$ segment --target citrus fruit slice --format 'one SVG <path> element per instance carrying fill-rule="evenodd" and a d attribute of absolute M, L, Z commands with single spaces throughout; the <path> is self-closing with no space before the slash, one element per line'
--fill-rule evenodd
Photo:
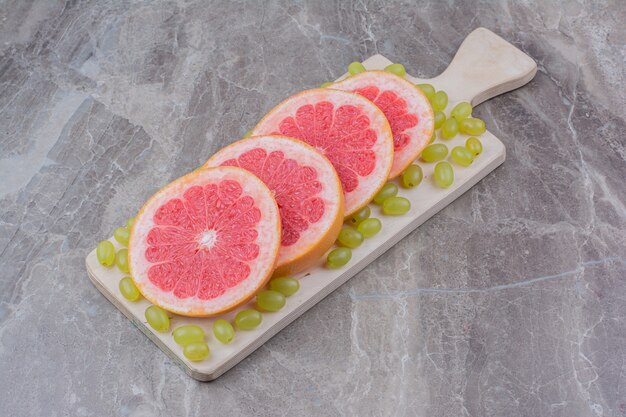
<path fill-rule="evenodd" d="M 274 134 L 287 136 L 301 140 L 316 148 L 330 160 L 336 170 L 342 185 L 345 197 L 345 217 L 366 205 L 386 182 L 393 160 L 393 141 L 390 127 L 382 111 L 370 101 L 354 93 L 325 88 L 308 90 L 298 93 L 279 104 L 266 115 L 253 130 L 252 136 Z"/>
<path fill-rule="evenodd" d="M 431 106 L 427 98 L 420 89 L 410 82 L 396 75 L 383 71 L 366 71 L 350 77 L 342 81 L 333 84 L 331 88 L 357 93 L 371 101 L 382 110 L 389 122 L 392 131 L 394 144 L 394 160 L 389 177 L 393 178 L 399 175 L 415 160 L 431 138 L 434 127 L 434 114 Z"/>
<path fill-rule="evenodd" d="M 221 167 L 197 170 L 174 181 L 151 197 L 136 217 L 129 242 L 130 272 L 138 288 L 145 298 L 168 311 L 187 316 L 210 316 L 232 309 L 251 298 L 266 282 L 272 274 L 280 245 L 280 218 L 277 206 L 270 190 L 254 175 L 240 168 Z"/>
<path fill-rule="evenodd" d="M 262 136 L 256 138 L 240 140 L 220 150 L 207 161 L 204 167 L 225 166 L 234 166 L 243 168 L 251 172 L 261 179 L 273 193 L 279 209 L 282 225 L 281 245 L 274 275 L 278 276 L 289 275 L 307 268 L 317 261 L 333 244 L 339 233 L 343 220 L 344 209 L 342 188 L 333 166 L 327 158 L 310 146 L 298 140 L 281 136 Z"/>

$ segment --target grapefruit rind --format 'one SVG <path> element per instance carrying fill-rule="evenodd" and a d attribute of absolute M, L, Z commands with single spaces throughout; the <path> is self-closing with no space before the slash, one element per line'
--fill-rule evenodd
<path fill-rule="evenodd" d="M 383 112 L 366 98 L 354 93 L 326 88 L 320 88 L 303 91 L 292 96 L 280 103 L 264 116 L 253 130 L 252 137 L 275 134 L 289 136 L 306 142 L 322 152 L 334 165 L 344 188 L 345 200 L 345 208 L 344 217 L 348 217 L 369 203 L 373 197 L 387 181 L 393 162 L 393 138 L 389 124 Z M 326 138 L 331 135 L 319 136 L 319 132 L 300 131 L 300 135 L 285 134 L 280 127 L 282 122 L 288 119 L 298 120 L 298 110 L 307 106 L 313 106 L 329 102 L 333 105 L 333 117 L 342 106 L 356 107 L 360 112 L 359 116 L 363 115 L 368 118 L 369 126 L 375 133 L 376 137 L 373 146 L 366 148 L 375 154 L 376 160 L 373 170 L 366 175 L 358 176 L 358 185 L 350 190 L 346 186 L 341 172 L 344 168 L 336 164 L 332 150 L 332 146 L 325 147 L 313 142 L 322 137 Z M 356 148 L 352 151 L 360 151 L 364 148 Z M 334 128 L 334 119 L 330 129 Z M 346 135 L 341 138 L 346 139 Z"/>
<path fill-rule="evenodd" d="M 213 168 L 196 170 L 175 180 L 160 190 L 148 200 L 135 218 L 129 241 L 129 261 L 130 273 L 138 289 L 146 299 L 170 312 L 186 316 L 209 317 L 229 311 L 244 303 L 254 296 L 268 281 L 273 273 L 280 245 L 281 224 L 277 205 L 269 189 L 254 175 L 240 168 L 228 167 Z M 195 296 L 181 299 L 170 292 L 165 292 L 152 283 L 148 277 L 148 269 L 154 264 L 146 260 L 147 236 L 155 225 L 154 218 L 156 211 L 171 199 L 180 198 L 186 190 L 195 185 L 204 185 L 221 182 L 225 180 L 234 180 L 242 187 L 242 196 L 253 196 L 255 206 L 261 211 L 261 217 L 256 226 L 257 236 L 256 241 L 259 249 L 258 256 L 250 263 L 251 269 L 250 274 L 236 286 L 229 288 L 222 294 L 215 298 L 202 300 Z"/>
<path fill-rule="evenodd" d="M 343 222 L 344 204 L 343 193 L 339 179 L 330 161 L 314 148 L 303 142 L 289 137 L 274 135 L 267 135 L 240 140 L 225 147 L 209 158 L 204 167 L 215 167 L 234 163 L 243 168 L 237 158 L 247 153 L 262 149 L 269 155 L 275 152 L 279 152 L 287 159 L 295 160 L 300 166 L 313 167 L 317 172 L 317 180 L 322 186 L 322 190 L 314 196 L 324 201 L 324 214 L 317 221 L 308 223 L 308 228 L 300 232 L 300 236 L 294 244 L 281 246 L 274 276 L 281 276 L 290 275 L 301 271 L 313 265 L 332 246 L 340 231 Z M 262 172 L 258 170 L 259 166 L 252 166 L 247 168 L 264 180 L 271 190 L 276 182 L 273 175 L 278 169 L 267 172 L 265 167 L 260 167 Z"/>
<path fill-rule="evenodd" d="M 402 105 L 406 105 L 406 112 L 392 114 L 384 108 L 381 109 L 389 116 L 397 117 L 398 119 L 388 117 L 396 145 L 394 149 L 394 159 L 389 178 L 394 178 L 402 173 L 419 155 L 427 145 L 434 131 L 434 112 L 428 99 L 418 87 L 403 78 L 388 72 L 380 70 L 371 70 L 356 74 L 334 84 L 330 88 L 346 91 L 355 92 L 364 88 L 372 86 L 378 88 L 378 97 L 372 97 L 364 96 L 378 105 L 383 105 L 378 100 L 383 92 L 390 91 L 403 101 Z M 403 128 L 402 124 L 407 125 L 406 119 L 400 120 L 403 116 L 417 115 L 417 121 L 415 125 L 408 124 L 411 127 Z M 398 140 L 400 136 L 408 141 L 400 150 L 397 146 Z"/>

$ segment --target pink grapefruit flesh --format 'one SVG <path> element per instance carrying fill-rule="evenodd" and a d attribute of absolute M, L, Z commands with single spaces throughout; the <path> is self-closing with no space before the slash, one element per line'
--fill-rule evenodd
<path fill-rule="evenodd" d="M 281 246 L 274 275 L 287 275 L 301 271 L 314 263 L 332 246 L 338 235 L 343 221 L 343 193 L 339 179 L 330 161 L 312 147 L 298 140 L 281 136 L 263 136 L 238 141 L 220 150 L 207 161 L 204 167 L 225 166 L 234 166 L 243 168 L 251 172 L 261 179 L 273 193 L 281 214 L 282 229 Z"/>
<path fill-rule="evenodd" d="M 353 92 L 358 94 L 370 100 L 383 111 L 389 122 L 393 136 L 394 148 L 394 158 L 389 177 L 393 178 L 401 174 L 404 169 L 413 162 L 427 145 L 433 133 L 434 125 L 434 116 L 432 108 L 427 98 L 417 87 L 407 80 L 385 71 L 367 71 L 355 75 L 332 85 L 330 88 Z"/>
<path fill-rule="evenodd" d="M 174 181 L 155 194 L 143 207 L 134 222 L 129 243 L 130 271 L 137 286 L 146 299 L 169 311 L 186 316 L 211 316 L 231 309 L 248 300 L 267 282 L 274 268 L 280 244 L 280 219 L 278 209 L 271 192 L 256 176 L 242 169 L 230 167 L 197 170 Z"/>
<path fill-rule="evenodd" d="M 345 216 L 352 214 L 370 202 L 374 196 L 387 180 L 393 161 L 393 140 L 391 130 L 383 112 L 370 101 L 357 94 L 332 89 L 313 89 L 296 94 L 279 104 L 266 115 L 253 130 L 252 136 L 258 136 L 274 134 L 287 136 L 298 139 L 316 148 L 330 160 L 336 170 L 344 191 L 345 201 Z"/>

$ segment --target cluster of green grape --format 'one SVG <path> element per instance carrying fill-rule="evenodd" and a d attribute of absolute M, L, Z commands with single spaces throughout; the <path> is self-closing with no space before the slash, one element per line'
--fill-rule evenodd
<path fill-rule="evenodd" d="M 406 73 L 405 67 L 401 64 L 397 63 L 393 63 L 385 67 L 384 71 L 395 74 L 400 77 L 405 77 Z M 352 62 L 348 67 L 348 71 L 350 75 L 354 75 L 358 73 L 364 72 L 367 70 L 362 63 L 358 62 Z"/>
<path fill-rule="evenodd" d="M 96 250 L 97 258 L 100 264 L 106 267 L 110 267 L 115 263 L 122 272 L 128 272 L 128 264 L 127 249 L 122 249 L 116 254 L 114 244 L 107 240 L 99 242 Z M 128 245 L 130 234 L 130 230 L 134 221 L 134 217 L 128 220 L 125 227 L 118 227 L 114 232 L 114 237 L 117 242 L 124 246 Z"/>
<path fill-rule="evenodd" d="M 445 110 L 448 103 L 448 95 L 443 91 L 436 91 L 431 84 L 419 84 L 417 85 L 429 100 L 433 108 L 435 121 L 434 125 L 435 129 L 440 129 L 441 139 L 448 140 L 453 138 L 459 133 L 470 135 L 464 146 L 455 146 L 450 153 L 452 161 L 463 168 L 469 166 L 482 151 L 482 143 L 475 137 L 487 131 L 484 121 L 478 118 L 471 117 L 472 107 L 470 103 L 466 102 L 458 103 L 451 111 L 449 117 L 446 117 Z M 434 132 L 429 145 L 421 152 L 421 158 L 426 162 L 436 162 L 433 178 L 436 184 L 442 188 L 448 188 L 454 181 L 454 171 L 452 166 L 448 161 L 443 161 L 448 155 L 448 147 L 442 143 L 432 144 L 436 137 L 436 132 Z"/>
<path fill-rule="evenodd" d="M 256 304 L 259 310 L 270 312 L 276 312 L 283 308 L 286 303 L 286 298 L 296 293 L 300 287 L 299 281 L 293 278 L 287 277 L 279 277 L 271 280 L 269 285 L 269 289 L 260 291 L 256 296 Z M 238 329 L 243 330 L 251 330 L 259 326 L 262 320 L 262 314 L 258 310 L 252 309 L 246 309 L 237 313 L 235 317 L 235 324 Z"/>
<path fill-rule="evenodd" d="M 296 293 L 299 289 L 300 285 L 298 280 L 288 277 L 281 277 L 270 280 L 269 289 L 258 293 L 256 297 L 256 304 L 260 310 L 271 312 L 279 311 L 286 304 L 286 298 Z M 184 325 L 175 329 L 172 334 L 176 343 L 182 346 L 184 356 L 191 361 L 200 361 L 208 357 L 210 350 L 204 339 L 205 333 L 203 329 L 196 325 Z M 156 305 L 151 305 L 145 311 L 146 322 L 156 331 L 161 332 L 168 332 L 170 328 L 170 320 L 166 311 Z M 235 327 L 240 330 L 253 330 L 262 323 L 262 313 L 255 309 L 244 309 L 237 313 L 234 320 Z M 223 319 L 218 319 L 213 324 L 212 330 L 216 339 L 223 344 L 231 343 L 235 335 L 235 329 L 231 323 Z"/>
<path fill-rule="evenodd" d="M 327 267 L 334 269 L 339 268 L 345 265 L 351 260 L 352 254 L 351 250 L 357 248 L 363 243 L 364 239 L 375 236 L 382 229 L 382 224 L 379 219 L 371 217 L 371 210 L 369 206 L 365 206 L 351 216 L 348 221 L 349 225 L 344 225 L 341 230 L 337 239 L 339 246 L 328 253 L 326 263 Z M 403 215 L 410 209 L 411 205 L 409 200 L 401 196 L 397 196 L 398 190 L 398 186 L 392 182 L 387 182 L 373 198 L 373 202 L 381 206 L 383 214 L 390 215 Z M 412 184 L 406 188 L 412 188 Z"/>
<path fill-rule="evenodd" d="M 347 264 L 351 259 L 352 253 L 351 249 L 354 249 L 361 245 L 365 238 L 371 237 L 377 234 L 381 229 L 382 225 L 379 219 L 371 217 L 371 210 L 369 206 L 366 206 L 361 209 L 352 215 L 348 221 L 350 225 L 343 226 L 337 239 L 338 242 L 341 246 L 334 249 L 327 255 L 326 266 L 333 269 L 339 268 Z"/>
<path fill-rule="evenodd" d="M 395 74 L 400 77 L 404 78 L 406 71 L 404 65 L 397 63 L 392 64 L 384 68 L 384 71 Z M 367 71 L 367 70 L 361 62 L 356 62 L 356 61 L 349 64 L 348 69 L 348 74 L 353 75 Z M 330 82 L 325 83 L 321 84 L 320 88 L 325 88 L 330 86 L 334 83 Z"/>
<path fill-rule="evenodd" d="M 398 190 L 398 186 L 392 182 L 387 182 L 374 197 L 373 201 L 377 204 L 381 205 L 383 213 L 387 215 L 404 215 L 411 207 L 409 200 L 401 196 L 397 196 Z"/>
<path fill-rule="evenodd" d="M 125 273 L 129 273 L 128 248 L 122 248 L 116 252 L 115 247 L 112 242 L 108 240 L 103 240 L 97 245 L 96 252 L 97 258 L 100 264 L 108 268 L 115 264 L 119 270 Z M 122 295 L 129 301 L 137 301 L 141 295 L 134 282 L 130 276 L 126 276 L 119 281 L 119 289 Z M 127 246 L 129 241 L 130 231 L 134 222 L 134 217 L 131 217 L 123 227 L 119 227 L 114 230 L 114 237 L 117 242 L 123 246 Z"/>
<path fill-rule="evenodd" d="M 175 329 L 172 334 L 176 343 L 183 347 L 183 354 L 191 361 L 202 361 L 209 355 L 210 350 L 205 340 L 205 333 L 203 329 L 196 325 L 184 325 Z"/>

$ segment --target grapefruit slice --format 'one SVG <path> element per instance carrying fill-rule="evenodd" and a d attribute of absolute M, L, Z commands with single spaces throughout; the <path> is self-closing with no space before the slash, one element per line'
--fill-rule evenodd
<path fill-rule="evenodd" d="M 336 170 L 342 185 L 345 197 L 345 216 L 350 215 L 369 203 L 386 181 L 393 162 L 393 142 L 391 130 L 383 112 L 370 101 L 357 94 L 324 88 L 303 91 L 285 100 L 269 112 L 254 129 L 252 135 L 256 136 L 273 134 L 287 136 L 301 140 L 316 148 L 330 160 Z"/>
<path fill-rule="evenodd" d="M 373 102 L 383 111 L 389 122 L 392 131 L 394 144 L 394 160 L 389 177 L 394 178 L 403 172 L 418 156 L 427 145 L 433 133 L 434 125 L 434 116 L 432 108 L 428 100 L 418 87 L 403 78 L 385 71 L 366 71 L 355 75 L 337 83 L 332 84 L 330 88 L 353 92 L 358 94 Z"/>
<path fill-rule="evenodd" d="M 270 190 L 254 175 L 242 169 L 230 167 L 197 170 L 174 181 L 152 196 L 138 214 L 134 222 L 129 243 L 130 272 L 139 290 L 149 301 L 171 312 L 188 316 L 212 316 L 234 308 L 251 298 L 266 282 L 272 274 L 280 245 L 280 218 L 277 206 Z"/>
<path fill-rule="evenodd" d="M 273 193 L 279 209 L 282 225 L 281 245 L 274 275 L 289 275 L 307 268 L 317 261 L 333 244 L 339 233 L 343 220 L 343 193 L 339 179 L 330 161 L 313 148 L 303 142 L 283 136 L 262 136 L 251 139 L 243 139 L 228 146 L 219 151 L 208 160 L 204 167 L 227 166 L 241 167 L 251 172 L 261 179 Z"/>

